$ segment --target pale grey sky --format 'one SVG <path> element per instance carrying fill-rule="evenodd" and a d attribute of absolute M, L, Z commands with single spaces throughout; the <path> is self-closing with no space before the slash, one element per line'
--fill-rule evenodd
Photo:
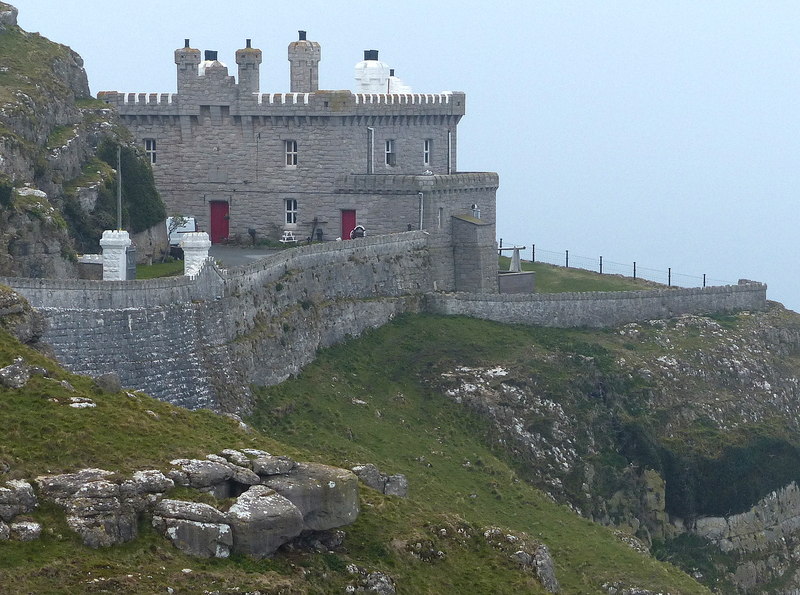
<path fill-rule="evenodd" d="M 169 92 L 175 89 L 174 50 L 190 37 L 193 47 L 219 50 L 221 60 L 233 66 L 233 53 L 249 38 L 264 51 L 262 91 L 288 90 L 286 47 L 301 28 L 322 45 L 321 88 L 353 89 L 353 67 L 367 49 L 372 49 L 418 92 L 466 91 L 469 109 L 459 128 L 459 170 L 498 172 L 502 183 L 498 196 L 498 236 L 506 243 L 536 244 L 538 250 L 563 251 L 651 268 L 733 282 L 742 277 L 768 282 L 768 297 L 800 311 L 800 280 L 796 274 L 797 196 L 800 185 L 800 118 L 797 99 L 800 95 L 800 3 L 791 1 L 684 0 L 665 2 L 618 1 L 512 0 L 504 3 L 406 0 L 398 3 L 316 0 L 293 3 L 196 0 L 192 3 L 102 0 L 16 0 L 21 27 L 72 47 L 84 57 L 92 91 Z"/>

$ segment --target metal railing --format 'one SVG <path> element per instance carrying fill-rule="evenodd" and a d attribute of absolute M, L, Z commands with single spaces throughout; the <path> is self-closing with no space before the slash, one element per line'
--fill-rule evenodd
<path fill-rule="evenodd" d="M 504 246 L 503 239 L 499 239 L 499 248 L 503 248 L 507 251 L 511 246 L 531 246 L 530 251 L 520 255 L 525 259 L 529 254 L 531 262 L 539 262 L 572 268 L 577 268 L 604 274 L 620 275 L 660 283 L 668 286 L 685 287 L 704 287 L 714 285 L 732 285 L 736 283 L 708 277 L 705 273 L 701 275 L 691 275 L 675 272 L 670 266 L 666 270 L 644 267 L 636 261 L 623 263 L 607 260 L 603 256 L 591 257 L 571 254 L 569 250 L 555 251 L 538 248 L 535 244 L 508 244 Z"/>

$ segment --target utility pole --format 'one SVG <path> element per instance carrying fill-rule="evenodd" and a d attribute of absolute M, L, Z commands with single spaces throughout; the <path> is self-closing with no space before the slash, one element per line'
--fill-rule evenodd
<path fill-rule="evenodd" d="M 121 158 L 121 145 L 118 145 L 117 158 L 117 176 L 118 180 L 117 189 L 117 229 L 122 231 L 122 181 Z"/>

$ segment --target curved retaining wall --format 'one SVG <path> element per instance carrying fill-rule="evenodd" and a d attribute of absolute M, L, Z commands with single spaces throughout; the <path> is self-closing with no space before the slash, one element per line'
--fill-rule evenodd
<path fill-rule="evenodd" d="M 431 294 L 426 297 L 426 309 L 433 313 L 449 315 L 463 315 L 506 323 L 517 323 L 551 327 L 579 327 L 602 328 L 633 322 L 667 318 L 687 314 L 714 314 L 748 310 L 762 310 L 766 308 L 766 284 L 747 282 L 740 285 L 685 289 L 673 289 L 618 292 L 594 292 L 526 295 L 514 294 L 481 295 L 477 294 Z"/>
<path fill-rule="evenodd" d="M 272 385 L 296 374 L 315 357 L 317 350 L 384 324 L 400 313 L 426 310 L 434 313 L 467 315 L 501 322 L 566 327 L 607 327 L 630 322 L 689 314 L 701 314 L 763 309 L 766 305 L 766 285 L 755 283 L 723 287 L 625 292 L 521 295 L 434 293 L 435 264 L 427 233 L 413 232 L 293 248 L 244 267 L 221 271 L 211 263 L 195 277 L 121 282 L 0 278 L 46 314 L 49 325 L 42 339 L 52 346 L 58 359 L 71 371 L 91 375 L 117 371 L 124 385 L 142 390 L 160 399 L 192 409 L 204 407 L 226 412 L 244 412 L 251 406 L 250 384 Z"/>

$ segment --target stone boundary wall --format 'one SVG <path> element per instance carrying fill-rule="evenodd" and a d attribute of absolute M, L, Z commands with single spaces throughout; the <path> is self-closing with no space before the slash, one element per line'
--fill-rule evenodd
<path fill-rule="evenodd" d="M 766 284 L 747 282 L 736 286 L 723 286 L 700 288 L 610 292 L 593 292 L 525 295 L 515 294 L 482 295 L 476 294 L 429 294 L 426 298 L 426 309 L 432 313 L 448 315 L 463 315 L 506 323 L 514 323 L 553 327 L 572 328 L 577 327 L 606 328 L 628 323 L 667 318 L 688 314 L 718 314 L 746 310 L 762 310 L 766 308 Z"/>

